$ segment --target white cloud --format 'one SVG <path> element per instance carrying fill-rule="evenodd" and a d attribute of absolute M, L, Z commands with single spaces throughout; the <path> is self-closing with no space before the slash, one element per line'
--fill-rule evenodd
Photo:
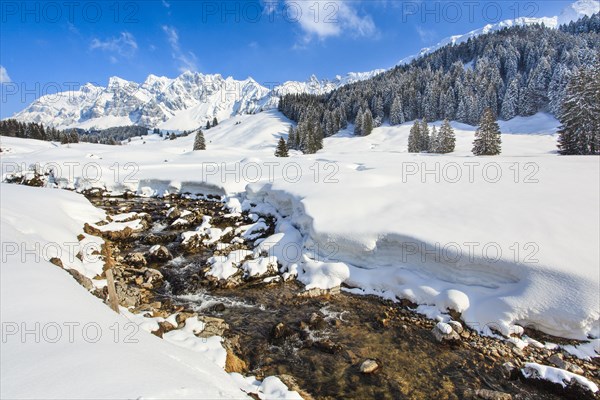
<path fill-rule="evenodd" d="M 0 84 L 9 83 L 11 82 L 11 79 L 8 74 L 6 68 L 0 65 Z"/>
<path fill-rule="evenodd" d="M 376 26 L 369 14 L 360 14 L 353 5 L 361 3 L 357 1 L 351 2 L 340 0 L 313 0 L 309 1 L 299 0 L 283 0 L 282 4 L 277 8 L 271 3 L 265 3 L 266 11 L 271 13 L 280 11 L 286 21 L 299 24 L 304 33 L 303 42 L 308 43 L 314 38 L 323 40 L 329 37 L 335 37 L 343 35 L 348 35 L 358 37 L 365 37 L 374 36 L 377 32 Z"/>
<path fill-rule="evenodd" d="M 97 49 L 108 52 L 113 53 L 111 56 L 111 62 L 116 59 L 115 55 L 129 58 L 133 56 L 137 50 L 138 46 L 134 36 L 130 32 L 123 32 L 117 37 L 110 38 L 104 41 L 97 38 L 93 39 L 90 45 L 90 49 L 94 50 Z"/>
<path fill-rule="evenodd" d="M 198 70 L 197 63 L 197 57 L 193 52 L 189 51 L 183 51 L 180 46 L 179 40 L 179 36 L 177 31 L 174 27 L 163 25 L 162 28 L 166 35 L 172 51 L 172 56 L 174 60 L 179 61 L 180 64 L 179 69 L 181 72 L 190 71 L 194 71 L 194 72 Z"/>
<path fill-rule="evenodd" d="M 166 8 L 170 8 L 171 4 L 164 0 L 162 0 L 162 5 Z"/>
<path fill-rule="evenodd" d="M 435 39 L 435 31 L 431 30 L 424 29 L 417 25 L 416 29 L 421 41 L 424 43 L 429 43 Z"/>

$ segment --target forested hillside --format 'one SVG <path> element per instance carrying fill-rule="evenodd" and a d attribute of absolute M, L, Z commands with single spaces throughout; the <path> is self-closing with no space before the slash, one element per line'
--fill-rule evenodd
<path fill-rule="evenodd" d="M 424 118 L 429 121 L 448 119 L 473 125 L 477 124 L 484 110 L 489 107 L 499 119 L 507 120 L 517 116 L 529 116 L 541 111 L 559 115 L 570 79 L 579 70 L 599 63 L 600 39 L 600 13 L 555 29 L 548 28 L 542 25 L 518 26 L 474 38 L 465 43 L 446 46 L 405 66 L 399 66 L 373 78 L 342 87 L 325 96 L 303 95 L 288 95 L 281 100 L 279 110 L 298 123 L 297 129 L 293 131 L 289 146 L 311 154 L 322 147 L 322 138 L 332 135 L 350 123 L 355 123 L 355 133 L 365 135 L 385 121 L 395 125 L 411 120 Z"/>

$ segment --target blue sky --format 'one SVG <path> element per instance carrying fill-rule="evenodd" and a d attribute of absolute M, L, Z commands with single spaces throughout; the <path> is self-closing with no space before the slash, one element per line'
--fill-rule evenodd
<path fill-rule="evenodd" d="M 134 1 L 80 1 L 20 2 L 0 2 L 0 60 L 1 104 L 0 117 L 5 118 L 20 110 L 39 96 L 90 82 L 105 86 L 110 75 L 141 82 L 150 74 L 174 77 L 187 69 L 205 73 L 216 73 L 241 79 L 251 76 L 264 85 L 291 80 L 306 80 L 312 73 L 323 79 L 353 71 L 358 72 L 393 66 L 399 60 L 450 35 L 464 33 L 490 23 L 522 16 L 555 16 L 571 1 L 404 1 L 374 0 L 362 1 L 314 0 L 178 1 L 174 0 Z"/>

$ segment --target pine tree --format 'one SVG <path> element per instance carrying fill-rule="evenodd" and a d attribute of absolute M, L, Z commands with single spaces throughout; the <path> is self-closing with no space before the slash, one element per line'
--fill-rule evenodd
<path fill-rule="evenodd" d="M 518 115 L 519 93 L 519 78 L 514 78 L 510 83 L 505 94 L 502 104 L 501 109 L 501 113 L 500 115 L 503 120 L 509 120 L 513 118 Z"/>
<path fill-rule="evenodd" d="M 357 115 L 355 120 L 354 133 L 357 136 L 361 136 L 363 133 L 362 129 L 363 127 L 363 112 L 362 108 L 360 108 Z"/>
<path fill-rule="evenodd" d="M 275 153 L 276 158 L 277 157 L 288 157 L 288 148 L 285 141 L 282 136 L 280 137 Z"/>
<path fill-rule="evenodd" d="M 197 132 L 195 137 L 193 150 L 195 151 L 200 150 L 206 150 L 205 139 L 202 130 L 199 129 Z"/>
<path fill-rule="evenodd" d="M 415 120 L 413 125 L 410 131 L 408 139 L 408 152 L 413 153 L 420 153 L 420 132 L 421 126 L 418 120 Z"/>
<path fill-rule="evenodd" d="M 210 121 L 207 121 L 206 126 L 206 130 L 209 130 L 211 128 L 211 124 Z"/>
<path fill-rule="evenodd" d="M 390 110 L 390 125 L 398 125 L 404 123 L 405 121 L 404 113 L 400 96 L 395 97 Z"/>
<path fill-rule="evenodd" d="M 218 125 L 218 121 L 216 117 L 214 117 L 213 120 L 212 125 L 213 127 Z"/>
<path fill-rule="evenodd" d="M 288 149 L 297 149 L 296 146 L 296 141 L 295 136 L 296 134 L 294 129 L 293 126 L 290 125 L 289 129 L 288 130 L 288 136 L 287 145 Z"/>
<path fill-rule="evenodd" d="M 437 149 L 437 153 L 443 154 L 452 153 L 455 149 L 455 135 L 453 130 L 448 120 L 446 118 L 443 122 L 440 128 L 437 139 L 438 143 Z"/>
<path fill-rule="evenodd" d="M 501 134 L 499 126 L 491 109 L 487 108 L 484 112 L 480 121 L 480 125 L 475 134 L 475 138 L 472 151 L 474 155 L 497 155 L 501 153 Z"/>
<path fill-rule="evenodd" d="M 364 136 L 370 135 L 372 131 L 374 126 L 374 122 L 373 117 L 371 112 L 368 108 L 363 114 L 362 119 L 362 127 L 361 131 Z"/>
<path fill-rule="evenodd" d="M 373 126 L 376 127 L 381 126 L 385 117 L 383 102 L 382 96 L 375 96 L 372 101 L 372 105 L 371 109 L 374 111 L 367 110 L 371 113 L 371 118 L 373 121 Z M 368 133 L 364 134 L 368 136 Z"/>

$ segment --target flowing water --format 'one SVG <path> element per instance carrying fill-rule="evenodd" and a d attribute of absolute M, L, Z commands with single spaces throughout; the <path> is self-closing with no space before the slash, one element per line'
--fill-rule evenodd
<path fill-rule="evenodd" d="M 480 347 L 472 345 L 473 337 L 452 345 L 436 343 L 430 331 L 435 323 L 409 310 L 411 305 L 402 302 L 394 303 L 377 298 L 352 295 L 343 291 L 338 295 L 313 298 L 300 296 L 302 285 L 295 281 L 268 283 L 253 280 L 237 287 L 225 288 L 206 279 L 202 271 L 212 253 L 210 249 L 188 252 L 181 249 L 179 236 L 182 231 L 194 229 L 200 222 L 186 228 L 171 228 L 165 210 L 175 204 L 181 209 L 201 209 L 203 213 L 215 215 L 215 223 L 226 224 L 227 220 L 217 218 L 224 213 L 220 201 L 177 199 L 90 199 L 111 214 L 133 211 L 149 213 L 153 222 L 149 230 L 116 243 L 122 255 L 135 251 L 147 251 L 150 245 L 159 241 L 167 246 L 175 258 L 168 262 L 151 265 L 163 272 L 166 282 L 156 293 L 156 299 L 203 314 L 224 319 L 231 327 L 224 335 L 236 345 L 238 356 L 248 364 L 246 374 L 262 377 L 273 375 L 291 375 L 305 394 L 321 399 L 459 399 L 468 397 L 469 391 L 482 388 L 512 393 L 514 399 L 556 399 L 561 397 L 547 390 L 536 388 L 518 379 L 507 379 L 501 364 L 515 360 L 510 356 L 498 358 L 483 354 Z M 360 373 L 360 365 L 367 359 L 374 359 L 381 367 L 371 374 Z"/>

